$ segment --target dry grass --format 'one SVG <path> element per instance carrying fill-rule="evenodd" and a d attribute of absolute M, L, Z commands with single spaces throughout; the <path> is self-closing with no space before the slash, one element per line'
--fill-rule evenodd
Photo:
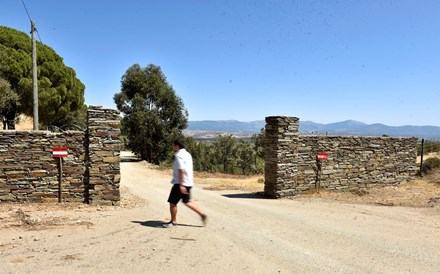
<path fill-rule="evenodd" d="M 437 179 L 433 181 L 434 176 L 419 178 L 413 181 L 402 183 L 396 186 L 377 187 L 371 188 L 364 192 L 360 193 L 343 193 L 323 191 L 319 194 L 315 194 L 322 198 L 355 203 L 384 205 L 389 206 L 401 206 L 424 207 L 428 207 L 440 205 L 440 183 L 438 180 L 439 175 L 436 175 Z"/>
<path fill-rule="evenodd" d="M 434 152 L 430 153 L 424 154 L 424 158 L 423 156 L 424 161 L 429 158 L 435 157 L 440 158 L 440 152 Z M 421 160 L 421 156 L 417 156 L 417 164 L 420 164 Z"/>
<path fill-rule="evenodd" d="M 264 189 L 264 175 L 250 176 L 240 176 L 236 175 L 218 174 L 200 173 L 195 175 L 195 180 L 198 184 L 202 184 L 204 189 L 209 190 L 238 190 L 254 192 L 262 192 Z"/>
<path fill-rule="evenodd" d="M 33 128 L 33 118 L 25 115 L 23 114 L 22 113 L 19 117 L 19 120 L 17 124 L 15 126 L 17 131 L 18 130 L 32 130 Z"/>
<path fill-rule="evenodd" d="M 426 175 L 420 180 L 425 181 L 433 184 L 437 184 L 435 185 L 440 186 L 440 169 L 435 169 L 437 170 L 433 170 L 433 172 L 428 174 L 429 175 Z"/>

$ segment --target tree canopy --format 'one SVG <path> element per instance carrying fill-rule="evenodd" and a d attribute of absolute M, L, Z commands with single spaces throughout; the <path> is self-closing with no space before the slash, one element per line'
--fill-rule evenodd
<path fill-rule="evenodd" d="M 76 73 L 72 68 L 68 67 L 63 63 L 63 59 L 50 47 L 37 41 L 37 72 L 39 100 L 39 122 L 43 125 L 58 125 L 67 119 L 66 116 L 71 115 L 72 112 L 84 110 L 84 95 L 85 85 L 76 77 Z M 19 96 L 19 103 L 11 110 L 14 116 L 22 113 L 33 117 L 33 95 L 32 72 L 32 46 L 30 37 L 26 33 L 4 26 L 0 26 L 0 78 L 8 81 L 10 85 L 11 90 Z"/>
<path fill-rule="evenodd" d="M 212 139 L 201 139 L 197 140 L 191 137 L 185 137 L 185 147 L 191 154 L 193 158 L 194 170 L 204 172 L 218 172 L 241 175 L 260 174 L 264 172 L 264 142 L 265 136 L 263 128 L 259 134 L 255 134 L 250 138 L 237 138 L 231 135 L 220 135 Z M 172 157 L 162 164 L 169 168 L 172 164 Z"/>
<path fill-rule="evenodd" d="M 173 139 L 182 135 L 182 131 L 187 127 L 188 121 L 188 113 L 184 106 L 183 101 L 176 94 L 174 90 L 167 80 L 160 67 L 151 64 L 143 68 L 140 65 L 136 64 L 129 68 L 122 77 L 121 84 L 121 92 L 115 94 L 114 99 L 118 109 L 123 113 L 122 124 L 122 132 L 127 138 L 127 147 L 137 154 L 144 160 L 157 164 L 168 158 Z"/>

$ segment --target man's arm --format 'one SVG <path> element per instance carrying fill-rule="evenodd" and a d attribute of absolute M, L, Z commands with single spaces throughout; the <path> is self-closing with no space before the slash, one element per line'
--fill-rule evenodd
<path fill-rule="evenodd" d="M 184 178 L 186 175 L 186 171 L 183 169 L 179 169 L 179 180 L 180 190 L 182 194 L 188 194 L 188 192 L 186 188 L 183 184 L 184 182 Z"/>

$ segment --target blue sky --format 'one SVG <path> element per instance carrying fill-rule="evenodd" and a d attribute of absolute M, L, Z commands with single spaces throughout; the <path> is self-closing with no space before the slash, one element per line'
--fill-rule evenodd
<path fill-rule="evenodd" d="M 87 105 L 99 105 L 116 109 L 112 96 L 120 90 L 120 78 L 131 65 L 138 64 L 144 67 L 151 63 L 161 67 L 169 83 L 182 99 L 189 113 L 189 120 L 225 120 L 232 119 L 243 121 L 263 120 L 267 116 L 295 116 L 304 121 L 329 123 L 352 119 L 367 123 L 383 123 L 389 125 L 440 125 L 440 0 L 434 0 L 319 0 L 261 1 L 229 0 L 108 1 L 100 0 L 91 1 L 25 0 L 30 16 L 35 22 L 42 42 L 51 47 L 63 58 L 66 65 L 72 67 L 86 87 L 85 96 Z M 30 33 L 30 22 L 21 0 L 6 0 L 0 11 L 0 24 Z"/>

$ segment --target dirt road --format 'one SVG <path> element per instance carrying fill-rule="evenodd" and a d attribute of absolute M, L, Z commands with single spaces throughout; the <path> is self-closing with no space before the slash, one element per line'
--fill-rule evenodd
<path fill-rule="evenodd" d="M 166 229 L 161 227 L 162 222 L 168 221 L 169 215 L 166 200 L 170 187 L 168 174 L 149 169 L 145 162 L 121 162 L 123 196 L 122 207 L 114 208 L 71 205 L 70 210 L 32 210 L 28 207 L 10 206 L 0 207 L 3 211 L 0 220 L 4 225 L 0 227 L 0 273 L 233 273 L 440 273 L 440 213 L 438 208 L 391 207 L 344 203 L 313 198 L 304 198 L 276 200 L 266 199 L 250 194 L 234 191 L 208 191 L 199 186 L 194 189 L 194 198 L 209 215 L 209 224 L 203 228 L 199 217 L 183 205 L 179 207 L 178 228 Z"/>

